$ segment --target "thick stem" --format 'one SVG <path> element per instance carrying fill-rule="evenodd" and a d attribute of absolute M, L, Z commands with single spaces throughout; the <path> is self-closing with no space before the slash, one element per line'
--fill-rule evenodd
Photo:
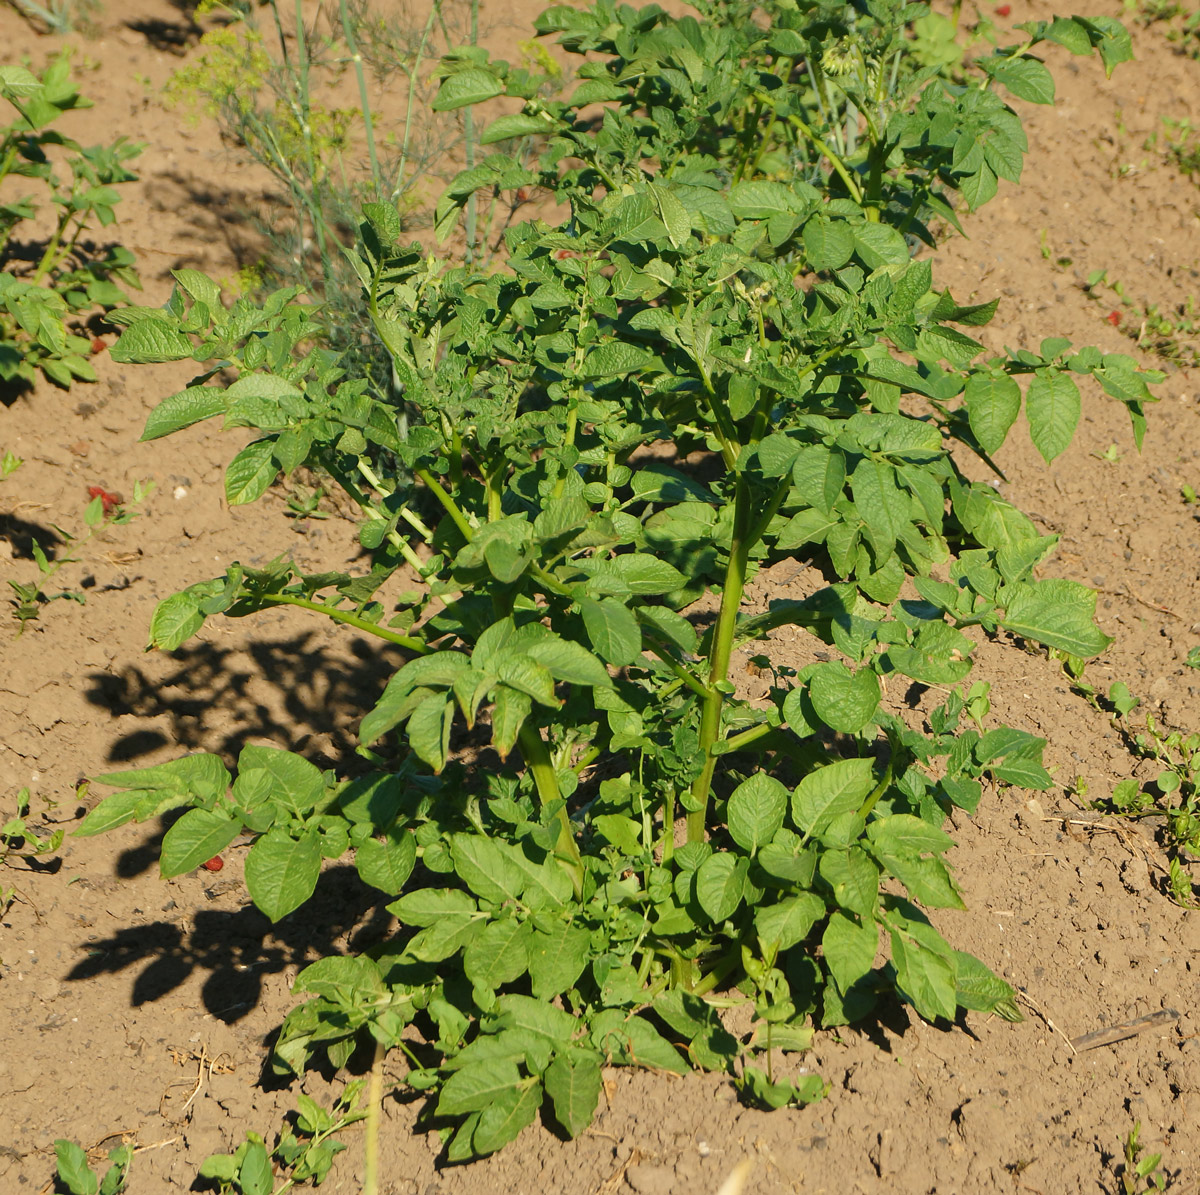
<path fill-rule="evenodd" d="M 382 1110 L 384 1062 L 386 1051 L 382 1042 L 377 1041 L 369 1081 L 367 1114 L 365 1132 L 363 1195 L 378 1195 L 379 1134 Z"/>
<path fill-rule="evenodd" d="M 700 746 L 704 760 L 701 773 L 693 783 L 691 790 L 693 808 L 688 814 L 688 842 L 702 842 L 705 837 L 707 808 L 717 759 L 710 750 L 720 735 L 720 724 L 729 665 L 737 617 L 741 604 L 750 549 L 753 545 L 750 535 L 753 516 L 751 487 L 744 476 L 739 476 L 735 489 L 733 529 L 719 616 L 710 652 L 709 693 L 704 702 L 701 719 Z"/>
<path fill-rule="evenodd" d="M 562 797 L 555 770 L 547 747 L 534 725 L 527 721 L 520 730 L 518 740 L 523 755 L 533 776 L 541 804 L 560 801 Z M 565 806 L 561 806 L 555 818 L 560 832 L 554 853 L 571 878 L 577 897 L 582 894 L 583 869 L 578 848 Z"/>
<path fill-rule="evenodd" d="M 737 969 L 741 963 L 741 947 L 739 943 L 723 956 L 720 960 L 691 990 L 694 995 L 703 996 L 712 991 Z"/>

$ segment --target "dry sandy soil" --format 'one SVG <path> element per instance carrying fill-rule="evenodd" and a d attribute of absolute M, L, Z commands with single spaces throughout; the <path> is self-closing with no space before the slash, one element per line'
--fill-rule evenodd
<path fill-rule="evenodd" d="M 387 1195 L 712 1193 L 742 1160 L 753 1163 L 746 1192 L 1121 1192 L 1121 1145 L 1136 1120 L 1177 1191 L 1200 1185 L 1200 919 L 1163 895 L 1164 857 L 1150 834 L 1099 820 L 1075 794 L 1083 781 L 1095 798 L 1129 775 L 1150 776 L 1105 716 L 1069 689 L 1058 664 L 1009 643 L 982 643 L 975 675 L 993 682 L 993 717 L 1046 736 L 1056 787 L 1033 802 L 1015 791 L 988 792 L 975 818 L 955 817 L 955 860 L 970 912 L 941 918 L 950 940 L 984 959 L 1025 994 L 1023 1024 L 972 1017 L 938 1028 L 897 1007 L 876 1024 L 820 1035 L 805 1064 L 831 1080 L 829 1097 L 808 1109 L 767 1114 L 741 1107 L 723 1081 L 615 1071 L 594 1128 L 570 1144 L 534 1127 L 500 1155 L 464 1168 L 445 1167 L 440 1137 L 417 1127 L 420 1101 L 386 1099 L 381 1161 Z M 350 524 L 281 519 L 282 496 L 230 511 L 220 484 L 231 441 L 207 425 L 146 446 L 137 441 L 147 411 L 186 380 L 186 367 L 124 368 L 98 355 L 99 383 L 65 393 L 46 384 L 0 409 L 0 444 L 27 462 L 0 490 L 0 574 L 30 579 L 29 539 L 55 524 L 79 526 L 89 484 L 129 492 L 138 477 L 157 482 L 143 519 L 108 532 L 62 580 L 85 589 L 88 603 L 54 602 L 20 639 L 0 630 L 0 813 L 7 817 L 21 785 L 33 789 L 36 824 L 70 830 L 94 798 L 75 795 L 81 777 L 203 749 L 233 756 L 247 740 L 298 750 L 330 767 L 353 746 L 352 728 L 386 679 L 388 662 L 355 638 L 285 613 L 209 625 L 199 639 L 173 655 L 143 653 L 153 603 L 192 581 L 291 551 L 301 565 L 355 567 Z M 295 1095 L 261 1082 L 266 1041 L 292 1002 L 288 986 L 306 960 L 352 945 L 374 902 L 346 868 L 328 871 L 312 904 L 273 927 L 247 903 L 235 850 L 223 872 L 159 878 L 153 830 L 131 826 L 102 839 L 67 840 L 49 867 L 0 871 L 18 893 L 0 925 L 0 1190 L 48 1191 L 54 1139 L 139 1146 L 129 1188 L 133 1195 L 192 1189 L 199 1162 L 254 1130 L 271 1137 Z M 941 256 L 940 279 L 961 298 L 1002 296 L 991 343 L 1018 346 L 1059 334 L 1112 351 L 1132 349 L 1130 337 L 1104 319 L 1119 302 L 1090 300 L 1082 282 L 1104 269 L 1136 305 L 1168 308 L 1200 292 L 1200 190 L 1143 143 L 1164 119 L 1200 112 L 1200 67 L 1151 29 L 1136 35 L 1137 60 L 1106 81 L 1098 65 L 1051 52 L 1059 104 L 1026 112 L 1032 149 L 1021 188 L 1007 188 Z M 1006 494 L 1063 542 L 1049 568 L 1100 590 L 1099 623 L 1116 641 L 1088 670 L 1100 688 L 1122 679 L 1168 727 L 1200 730 L 1200 676 L 1183 662 L 1200 638 L 1200 556 L 1195 509 L 1180 498 L 1183 485 L 1200 488 L 1200 400 L 1194 371 L 1170 370 L 1140 456 L 1118 405 L 1090 393 L 1075 446 L 1046 469 L 1022 432 L 1001 455 Z M 184 5 L 163 0 L 108 0 L 95 37 L 79 40 L 84 89 L 98 104 L 70 124 L 85 144 L 121 132 L 147 143 L 114 232 L 137 253 L 150 302 L 165 300 L 173 267 L 230 275 L 240 263 L 238 204 L 264 186 L 206 123 L 185 131 L 156 95 L 196 42 Z M 58 46 L 0 6 L 3 58 L 43 62 Z M 1067 1039 L 1169 1008 L 1179 1018 L 1114 1045 L 1077 1053 Z M 523 37 L 540 4 L 484 2 L 499 44 Z M 355 1129 L 325 1190 L 358 1191 L 362 1140 Z M 806 578 L 759 578 L 757 598 L 799 592 Z M 303 1088 L 327 1103 L 336 1084 L 312 1074 Z M 1051 11 L 1013 0 L 1011 22 Z M 783 631 L 777 649 L 787 663 L 803 648 Z M 1113 0 L 1084 10 L 1118 14 Z"/>

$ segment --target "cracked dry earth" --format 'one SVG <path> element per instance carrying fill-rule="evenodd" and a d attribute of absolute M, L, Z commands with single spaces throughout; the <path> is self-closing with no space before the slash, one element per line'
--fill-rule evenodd
<path fill-rule="evenodd" d="M 1021 990 L 1026 1019 L 1017 1026 L 972 1015 L 954 1026 L 928 1025 L 898 1006 L 874 1024 L 819 1036 L 802 1064 L 830 1080 L 829 1097 L 808 1109 L 767 1114 L 740 1106 L 720 1079 L 613 1071 L 594 1128 L 569 1144 L 536 1127 L 499 1155 L 463 1168 L 444 1167 L 439 1136 L 419 1127 L 420 1101 L 386 1099 L 381 1188 L 390 1195 L 660 1195 L 715 1192 L 740 1163 L 750 1162 L 747 1195 L 793 1192 L 1119 1192 L 1122 1143 L 1136 1121 L 1179 1192 L 1200 1185 L 1200 919 L 1163 895 L 1164 859 L 1150 832 L 1098 818 L 1073 792 L 1106 795 L 1120 779 L 1148 774 L 1104 715 L 1070 689 L 1058 665 L 1011 642 L 981 641 L 975 676 L 992 682 L 993 717 L 1045 736 L 1056 787 L 1038 797 L 990 790 L 973 818 L 956 815 L 954 860 L 969 911 L 940 918 L 949 939 L 985 960 Z M 107 532 L 63 578 L 87 594 L 87 606 L 56 601 L 20 639 L 0 638 L 0 801 L 7 817 L 19 787 L 32 788 L 36 824 L 70 830 L 94 798 L 76 798 L 80 777 L 203 749 L 231 756 L 248 740 L 293 749 L 335 767 L 394 663 L 355 638 L 289 613 L 211 625 L 173 655 L 142 652 L 154 602 L 237 559 L 256 564 L 287 550 L 308 568 L 356 567 L 353 526 L 337 518 L 287 523 L 280 495 L 231 511 L 220 496 L 229 441 L 207 424 L 147 446 L 136 442 L 147 411 L 188 377 L 179 366 L 124 368 L 99 355 L 100 382 L 65 393 L 46 385 L 0 409 L 0 444 L 27 462 L 0 490 L 0 572 L 30 578 L 29 538 L 79 523 L 89 484 L 128 492 L 138 477 L 157 482 L 143 519 Z M 290 981 L 305 962 L 371 936 L 375 905 L 346 868 L 330 867 L 312 904 L 273 927 L 246 902 L 237 851 L 222 872 L 158 878 L 155 829 L 131 826 L 101 839 L 67 840 L 50 867 L 0 873 L 18 894 L 0 922 L 0 1191 L 48 1190 L 56 1137 L 92 1146 L 136 1142 L 131 1195 L 190 1190 L 205 1155 L 234 1147 L 248 1129 L 271 1135 L 295 1094 L 261 1082 L 265 1043 L 291 1003 Z M 1097 65 L 1052 52 L 1058 105 L 1026 111 L 1032 149 L 1021 188 L 1007 187 L 940 256 L 939 279 L 965 301 L 1002 296 L 988 346 L 1027 344 L 1057 334 L 1110 351 L 1138 351 L 1085 288 L 1094 270 L 1120 281 L 1135 308 L 1181 304 L 1200 291 L 1200 190 L 1145 143 L 1163 121 L 1200 111 L 1200 68 L 1152 28 L 1136 33 L 1137 60 L 1106 81 Z M 1122 679 L 1169 728 L 1200 729 L 1200 676 L 1184 662 L 1200 638 L 1200 530 L 1182 487 L 1200 487 L 1200 396 L 1194 371 L 1171 368 L 1138 455 L 1122 409 L 1091 392 L 1075 446 L 1047 469 L 1022 433 L 1000 454 L 1004 492 L 1062 542 L 1048 569 L 1099 589 L 1099 623 L 1115 642 L 1088 670 L 1098 688 Z M 80 51 L 94 108 L 74 115 L 71 131 L 86 144 L 120 131 L 147 143 L 115 233 L 137 253 L 150 302 L 165 300 L 173 267 L 232 274 L 246 249 L 238 207 L 267 184 L 203 124 L 186 131 L 154 98 L 169 74 L 194 51 L 197 28 L 168 0 L 110 0 Z M 5 58 L 44 61 L 58 46 L 0 6 Z M 521 38 L 541 5 L 484 3 L 498 46 Z M 818 581 L 793 569 L 761 574 L 754 599 L 804 595 Z M 361 1139 L 354 1130 L 325 1191 L 359 1191 Z M 1163 1012 L 1132 1037 L 1083 1051 L 1068 1039 Z M 804 640 L 785 627 L 774 645 L 782 663 L 807 662 Z M 1011 22 L 1050 15 L 1044 5 L 1012 0 Z M 325 1103 L 336 1083 L 313 1073 L 302 1086 Z M 907 718 L 921 719 L 921 696 L 891 694 Z"/>

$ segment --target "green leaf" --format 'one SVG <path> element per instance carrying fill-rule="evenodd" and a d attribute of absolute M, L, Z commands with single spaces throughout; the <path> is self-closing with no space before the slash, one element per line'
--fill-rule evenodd
<path fill-rule="evenodd" d="M 529 965 L 529 952 L 533 930 L 530 924 L 510 916 L 488 924 L 472 938 L 463 953 L 463 968 L 468 978 L 476 988 L 492 991 L 524 974 Z"/>
<path fill-rule="evenodd" d="M 457 889 L 421 888 L 391 903 L 387 907 L 404 925 L 425 927 L 448 918 L 473 918 L 479 915 L 475 901 L 467 894 Z"/>
<path fill-rule="evenodd" d="M 877 849 L 888 852 L 915 855 L 944 852 L 954 845 L 953 839 L 944 831 L 921 818 L 907 814 L 895 814 L 873 820 L 868 828 L 868 835 L 872 843 Z"/>
<path fill-rule="evenodd" d="M 645 369 L 657 359 L 653 354 L 639 347 L 620 341 L 609 341 L 598 346 L 589 353 L 583 364 L 582 375 L 586 378 L 599 378 L 625 375 Z"/>
<path fill-rule="evenodd" d="M 684 586 L 687 580 L 683 573 L 665 561 L 644 553 L 627 553 L 605 560 L 580 561 L 579 566 L 585 568 L 591 577 L 589 588 L 593 593 L 609 593 L 637 595 L 655 595 L 669 593 Z"/>
<path fill-rule="evenodd" d="M 97 1195 L 99 1184 L 97 1177 L 90 1168 L 85 1151 L 77 1143 L 60 1138 L 55 1143 L 58 1176 L 68 1187 L 73 1195 Z"/>
<path fill-rule="evenodd" d="M 679 1074 L 687 1074 L 690 1068 L 681 1056 L 658 1032 L 652 1025 L 640 1016 L 629 1017 L 619 1009 L 607 1009 L 592 1019 L 592 1040 L 600 1051 L 619 1063 L 669 1071 Z"/>
<path fill-rule="evenodd" d="M 573 685 L 596 687 L 612 687 L 612 680 L 603 663 L 580 643 L 553 635 L 547 635 L 523 646 L 524 654 L 547 670 L 554 679 Z M 501 678 L 507 683 L 513 683 L 501 672 Z"/>
<path fill-rule="evenodd" d="M 487 126 L 479 137 L 479 143 L 485 145 L 515 138 L 548 133 L 553 130 L 553 125 L 544 118 L 523 113 L 516 113 L 500 117 Z"/>
<path fill-rule="evenodd" d="M 273 829 L 257 840 L 246 858 L 245 869 L 246 885 L 255 904 L 272 922 L 276 922 L 308 900 L 315 889 L 320 871 L 321 856 L 317 834 L 310 832 L 295 840 L 284 831 Z"/>
<path fill-rule="evenodd" d="M 804 777 L 793 793 L 792 814 L 794 822 L 809 837 L 820 834 L 840 814 L 856 812 L 876 784 L 873 759 L 847 759 L 817 768 Z"/>
<path fill-rule="evenodd" d="M 715 505 L 719 502 L 711 491 L 691 478 L 667 466 L 652 462 L 638 469 L 630 480 L 631 489 L 638 498 L 665 504 L 689 502 L 698 502 Z"/>
<path fill-rule="evenodd" d="M 755 915 L 755 931 L 764 944 L 771 944 L 777 952 L 787 950 L 803 941 L 826 912 L 825 902 L 813 893 L 803 893 L 787 897 L 775 904 L 758 908 Z"/>
<path fill-rule="evenodd" d="M 26 67 L 16 64 L 0 64 L 0 91 L 7 96 L 28 97 L 42 90 L 43 84 Z M 56 1148 L 60 1143 L 56 1142 Z"/>
<path fill-rule="evenodd" d="M 193 346 L 188 337 L 169 324 L 165 318 L 148 318 L 139 320 L 126 329 L 110 349 L 111 359 L 122 364 L 141 364 L 185 360 L 193 355 Z"/>
<path fill-rule="evenodd" d="M 855 240 L 849 225 L 842 221 L 831 220 L 823 216 L 815 216 L 805 224 L 802 236 L 808 267 L 817 272 L 839 269 L 849 261 L 855 249 Z"/>
<path fill-rule="evenodd" d="M 1040 104 L 1053 104 L 1055 96 L 1055 87 L 1053 78 L 1048 68 L 1039 60 L 1030 55 L 1007 59 L 990 71 L 993 77 L 1002 84 L 1014 95 L 1021 99 Z"/>
<path fill-rule="evenodd" d="M 440 774 L 446 765 L 455 706 L 449 695 L 437 694 L 425 699 L 413 711 L 407 723 L 407 739 L 413 751 L 432 768 L 435 774 Z"/>
<path fill-rule="evenodd" d="M 416 858 L 416 841 L 412 833 L 403 832 L 399 838 L 389 837 L 382 842 L 373 838 L 368 838 L 356 847 L 355 865 L 361 879 L 366 883 L 390 895 L 399 895 L 413 869 Z"/>
<path fill-rule="evenodd" d="M 856 733 L 869 723 L 878 706 L 881 694 L 878 676 L 867 668 L 854 672 L 838 661 L 817 664 L 809 680 L 809 694 L 817 714 L 828 727 L 842 733 Z"/>
<path fill-rule="evenodd" d="M 481 1060 L 453 1073 L 443 1086 L 438 1099 L 437 1110 L 440 1115 L 452 1116 L 475 1111 L 480 1111 L 506 1094 L 519 1088 L 521 1079 L 515 1062 L 510 1059 L 495 1058 Z"/>
<path fill-rule="evenodd" d="M 196 594 L 184 591 L 171 596 L 158 603 L 152 616 L 149 635 L 151 645 L 165 651 L 173 651 L 198 631 L 205 621 L 205 617 L 198 608 L 203 598 Z"/>
<path fill-rule="evenodd" d="M 482 102 L 503 94 L 504 87 L 494 74 L 479 68 L 472 68 L 447 75 L 429 107 L 436 112 L 453 110 Z"/>
<path fill-rule="evenodd" d="M 1101 56 L 1107 75 L 1111 76 L 1113 69 L 1122 62 L 1132 61 L 1134 56 L 1130 34 L 1120 20 L 1106 16 L 1099 16 L 1090 18 L 1076 17 L 1073 20 L 1087 28 Z"/>
<path fill-rule="evenodd" d="M 235 455 L 226 470 L 225 485 L 226 498 L 232 507 L 254 501 L 262 495 L 274 480 L 280 469 L 273 455 L 273 440 L 265 439 L 254 442 Z"/>
<path fill-rule="evenodd" d="M 550 999 L 570 989 L 582 974 L 590 956 L 590 933 L 584 928 L 563 924 L 554 927 L 550 932 L 535 932 L 529 947 L 529 970 L 533 995 L 539 999 Z"/>
<path fill-rule="evenodd" d="M 1011 986 L 999 978 L 977 958 L 964 952 L 953 951 L 956 976 L 956 999 L 959 1006 L 973 1011 L 993 1013 L 1012 1023 L 1024 1020 L 1016 1004 L 1016 993 Z"/>
<path fill-rule="evenodd" d="M 1026 396 L 1026 412 L 1034 445 L 1048 464 L 1069 447 L 1079 420 L 1081 408 L 1080 393 L 1074 381 L 1065 374 L 1053 369 L 1038 370 L 1029 383 Z"/>
<path fill-rule="evenodd" d="M 886 462 L 864 457 L 855 468 L 851 478 L 851 489 L 858 514 L 866 524 L 874 546 L 877 567 L 882 567 L 893 552 L 896 540 L 908 520 L 912 505 L 909 495 L 897 486 L 895 469 Z"/>
<path fill-rule="evenodd" d="M 729 203 L 733 214 L 741 219 L 766 219 L 779 214 L 792 214 L 802 210 L 803 206 L 794 193 L 781 183 L 768 181 L 739 182 L 729 192 Z"/>
<path fill-rule="evenodd" d="M 770 842 L 782 826 L 788 803 L 788 791 L 781 782 L 763 772 L 757 772 L 737 787 L 729 798 L 726 819 L 730 835 L 739 846 L 753 855 L 762 845 Z"/>
<path fill-rule="evenodd" d="M 543 1099 L 542 1085 L 538 1082 L 528 1083 L 516 1090 L 508 1092 L 486 1107 L 482 1112 L 472 1137 L 472 1147 L 477 1154 L 484 1155 L 494 1152 L 516 1138 L 525 1127 L 533 1122 Z"/>
<path fill-rule="evenodd" d="M 140 439 L 144 442 L 159 438 L 226 411 L 228 404 L 225 391 L 212 385 L 188 388 L 164 399 L 149 416 Z"/>
<path fill-rule="evenodd" d="M 732 916 L 742 901 L 745 891 L 748 861 L 726 852 L 718 852 L 706 858 L 697 871 L 695 883 L 696 899 L 711 921 L 718 924 Z"/>
<path fill-rule="evenodd" d="M 642 649 L 641 629 L 633 612 L 622 602 L 614 598 L 593 599 L 581 598 L 578 603 L 588 637 L 599 655 L 611 664 L 619 667 L 631 664 L 640 658 Z"/>
<path fill-rule="evenodd" d="M 272 1195 L 274 1188 L 274 1174 L 266 1148 L 260 1141 L 247 1142 L 247 1147 L 239 1168 L 237 1184 L 242 1195 Z"/>
<path fill-rule="evenodd" d="M 894 916 L 889 921 L 893 964 L 896 969 L 898 986 L 911 1001 L 920 1015 L 928 1020 L 942 1017 L 953 1020 L 957 1004 L 955 967 L 950 949 L 931 926 Z"/>
<path fill-rule="evenodd" d="M 106 832 L 127 823 L 135 817 L 138 805 L 146 796 L 146 790 L 134 789 L 108 796 L 86 815 L 81 823 L 73 832 L 73 837 L 87 837 Z"/>
<path fill-rule="evenodd" d="M 853 227 L 852 235 L 855 250 L 868 269 L 874 270 L 884 265 L 907 265 L 910 259 L 910 253 L 903 235 L 896 229 L 882 222 L 866 222 Z"/>
<path fill-rule="evenodd" d="M 1093 624 L 1097 594 L 1080 583 L 1061 578 L 1052 578 L 1046 580 L 1022 583 L 1005 589 L 1003 596 L 1006 608 L 1001 624 L 1011 632 L 1087 659 L 1103 652 L 1113 640 Z"/>
<path fill-rule="evenodd" d="M 851 986 L 868 974 L 873 964 L 878 944 L 878 931 L 876 923 L 869 919 L 862 923 L 845 913 L 839 911 L 832 914 L 822 937 L 822 944 L 825 962 L 842 993 L 848 992 Z"/>
<path fill-rule="evenodd" d="M 197 808 L 188 810 L 172 825 L 163 838 L 160 861 L 162 875 L 169 878 L 192 870 L 224 850 L 242 830 L 242 822 L 225 814 Z"/>
<path fill-rule="evenodd" d="M 525 884 L 525 874 L 498 841 L 478 835 L 459 833 L 451 837 L 451 852 L 456 873 L 478 897 L 498 905 L 519 899 Z"/>
<path fill-rule="evenodd" d="M 224 795 L 230 784 L 230 774 L 219 757 L 210 753 L 193 753 L 162 764 L 134 770 L 110 773 L 95 778 L 97 782 L 108 786 L 133 787 L 144 789 L 161 789 L 168 792 L 197 798 L 211 802 Z"/>
<path fill-rule="evenodd" d="M 574 1138 L 590 1125 L 594 1117 L 602 1086 L 600 1061 L 595 1054 L 585 1051 L 571 1051 L 557 1056 L 543 1076 L 545 1089 L 552 1102 L 555 1118 L 569 1137 Z"/>
<path fill-rule="evenodd" d="M 1020 410 L 1021 392 L 1017 383 L 1006 374 L 973 374 L 967 379 L 964 395 L 971 429 L 983 450 L 992 455 L 1003 445 L 1008 433 Z"/>
<path fill-rule="evenodd" d="M 878 901 L 879 869 L 858 846 L 842 850 L 827 850 L 821 854 L 819 866 L 820 874 L 833 890 L 834 898 L 839 906 L 868 920 L 873 917 Z"/>
<path fill-rule="evenodd" d="M 238 761 L 239 774 L 255 769 L 267 772 L 273 781 L 272 799 L 280 801 L 292 812 L 302 815 L 312 810 L 325 794 L 325 776 L 314 764 L 295 753 L 262 746 L 248 745 L 241 751 Z"/>

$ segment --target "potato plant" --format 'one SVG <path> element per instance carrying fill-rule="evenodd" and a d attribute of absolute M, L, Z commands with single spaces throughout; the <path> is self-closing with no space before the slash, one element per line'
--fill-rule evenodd
<path fill-rule="evenodd" d="M 991 321 L 997 303 L 965 305 L 935 286 L 931 261 L 911 253 L 953 217 L 955 192 L 973 209 L 1020 174 L 1025 134 L 1000 91 L 1048 103 L 1054 86 L 1031 47 L 1047 39 L 1113 64 L 1129 56 L 1124 30 L 1105 18 L 1040 22 L 954 80 L 912 57 L 906 31 L 924 5 L 701 2 L 698 19 L 601 3 L 548 10 L 537 27 L 580 58 L 578 87 L 565 102 L 541 100 L 522 74 L 472 48 L 445 60 L 437 106 L 447 111 L 506 94 L 522 104 L 481 134 L 501 149 L 455 179 L 438 205 L 437 226 L 448 234 L 468 198 L 541 188 L 570 210 L 559 226 L 532 219 L 504 231 L 502 268 L 481 272 L 398 245 L 399 215 L 385 204 L 367 206 L 354 263 L 375 331 L 393 360 L 395 388 L 378 394 L 315 341 L 321 316 L 289 291 L 227 308 L 207 277 L 184 270 L 165 309 L 124 309 L 118 361 L 197 360 L 203 372 L 149 416 L 147 440 L 213 417 L 256 434 L 227 469 L 227 499 L 247 503 L 300 465 L 323 471 L 361 507 L 370 573 L 303 575 L 285 560 L 199 582 L 158 606 L 150 639 L 173 650 L 217 613 L 236 617 L 284 604 L 313 610 L 406 653 L 359 732 L 368 772 L 343 780 L 282 749 L 246 746 L 232 774 L 211 754 L 102 778 L 118 789 L 85 818 L 82 835 L 183 808 L 161 844 L 164 874 L 190 871 L 246 833 L 249 896 L 274 920 L 301 908 L 327 861 L 348 855 L 396 919 L 388 940 L 360 954 L 324 958 L 303 970 L 273 1057 L 280 1071 L 301 1073 L 317 1053 L 342 1066 L 363 1039 L 407 1057 L 409 1086 L 429 1093 L 456 1161 L 496 1151 L 539 1115 L 566 1135 L 581 1133 L 596 1112 L 603 1064 L 729 1072 L 747 1099 L 775 1107 L 819 1098 L 822 1079 L 777 1074 L 773 1058 L 898 997 L 930 1021 L 976 1011 L 1019 1019 L 1011 987 L 942 936 L 926 910 L 962 909 L 942 826 L 950 809 L 975 810 L 985 781 L 1046 789 L 1042 739 L 1006 726 L 984 730 L 978 686 L 964 696 L 977 625 L 1088 658 L 1109 642 L 1093 623 L 1095 593 L 1072 581 L 1034 576 L 1056 545 L 990 486 L 968 480 L 959 463 L 970 452 L 990 463 L 1024 404 L 1035 445 L 1048 461 L 1070 443 L 1087 378 L 1128 407 L 1139 441 L 1153 380 L 1130 359 L 1048 338 L 1038 347 L 987 355 L 970 331 Z M 768 700 L 741 697 L 730 664 L 738 647 L 771 654 L 771 632 L 788 625 L 804 632 L 814 660 L 797 671 L 774 665 Z M 827 583 L 810 597 L 746 610 L 746 587 L 764 565 L 792 558 L 822 569 Z M 882 701 L 885 683 L 941 687 L 949 694 L 918 731 Z M 425 588 L 389 612 L 379 588 L 403 565 L 420 572 Z M 754 1032 L 735 1038 L 720 1015 L 733 1002 L 751 1010 Z"/>
<path fill-rule="evenodd" d="M 120 136 L 108 146 L 84 147 L 52 126 L 68 111 L 91 106 L 70 78 L 70 53 L 62 52 L 37 76 L 21 65 L 0 66 L 0 97 L 14 114 L 9 124 L 0 124 L 0 186 L 6 193 L 0 208 L 0 360 L 0 386 L 32 386 L 40 373 L 57 385 L 68 389 L 74 380 L 96 381 L 90 337 L 82 335 L 85 316 L 103 313 L 129 300 L 121 285 L 140 289 L 132 252 L 120 245 L 98 246 L 91 240 L 98 228 L 113 225 L 119 196 L 116 186 L 137 178 L 124 164 L 143 148 Z M 34 195 L 12 193 L 17 180 L 35 180 L 57 209 L 52 229 L 42 245 L 28 239 L 30 224 L 38 215 Z M 69 181 L 56 170 L 56 155 L 70 155 L 57 161 L 71 172 Z M 27 267 L 16 264 L 25 254 L 32 257 Z"/>

